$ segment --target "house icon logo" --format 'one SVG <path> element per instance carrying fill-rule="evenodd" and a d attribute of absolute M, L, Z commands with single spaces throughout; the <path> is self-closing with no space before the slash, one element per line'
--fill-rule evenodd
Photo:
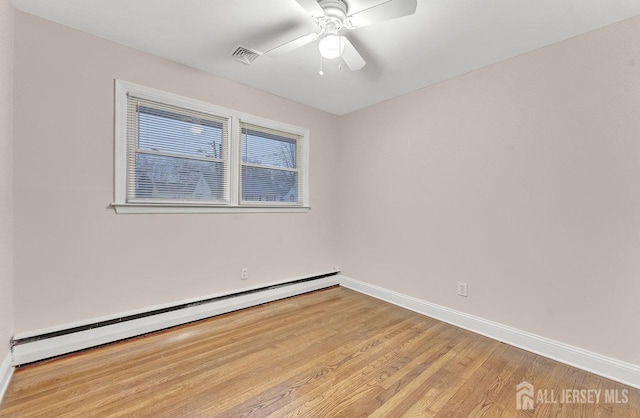
<path fill-rule="evenodd" d="M 535 406 L 534 405 L 534 388 L 532 384 L 526 381 L 524 381 L 517 385 L 516 390 L 516 406 L 517 410 L 533 410 Z"/>

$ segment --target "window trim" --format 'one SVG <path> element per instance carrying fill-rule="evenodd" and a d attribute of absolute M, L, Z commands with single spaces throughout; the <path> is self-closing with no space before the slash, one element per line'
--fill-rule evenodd
<path fill-rule="evenodd" d="M 114 161 L 114 201 L 111 205 L 117 213 L 236 213 L 277 212 L 288 213 L 309 211 L 309 129 L 271 120 L 218 106 L 205 102 L 116 79 L 115 84 L 115 119 L 114 134 L 115 138 Z M 214 203 L 158 202 L 127 202 L 127 96 L 129 92 L 139 98 L 211 114 L 228 119 L 229 129 L 227 141 L 228 149 L 228 183 L 229 202 Z M 240 121 L 292 134 L 302 138 L 296 144 L 301 147 L 302 167 L 298 170 L 302 180 L 302 203 L 290 204 L 286 202 L 275 202 L 267 204 L 260 202 L 252 203 L 240 201 Z"/>

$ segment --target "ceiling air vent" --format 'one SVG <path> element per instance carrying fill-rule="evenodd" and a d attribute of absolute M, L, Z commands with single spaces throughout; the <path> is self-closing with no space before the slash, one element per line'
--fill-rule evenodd
<path fill-rule="evenodd" d="M 236 60 L 245 64 L 250 64 L 263 53 L 240 44 L 238 44 L 235 48 L 232 53 L 232 57 Z"/>

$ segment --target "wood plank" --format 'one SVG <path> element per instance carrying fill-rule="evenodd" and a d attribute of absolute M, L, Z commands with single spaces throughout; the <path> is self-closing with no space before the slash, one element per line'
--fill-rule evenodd
<path fill-rule="evenodd" d="M 343 288 L 332 288 L 251 308 L 17 369 L 0 408 L 0 417 L 37 417 L 236 416 L 250 417 L 359 416 L 461 416 L 508 417 L 521 416 L 640 417 L 640 391 Z M 628 390 L 629 403 L 624 404 L 537 404 L 534 411 L 517 411 L 515 403 L 516 385 L 526 379 L 537 388 L 559 391 L 567 389 L 607 389 Z"/>

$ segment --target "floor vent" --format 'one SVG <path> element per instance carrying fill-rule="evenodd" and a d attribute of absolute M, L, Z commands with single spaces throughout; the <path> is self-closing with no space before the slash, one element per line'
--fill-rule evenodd
<path fill-rule="evenodd" d="M 243 63 L 249 65 L 251 63 L 263 53 L 240 44 L 238 44 L 232 53 L 232 57 L 236 60 Z"/>

